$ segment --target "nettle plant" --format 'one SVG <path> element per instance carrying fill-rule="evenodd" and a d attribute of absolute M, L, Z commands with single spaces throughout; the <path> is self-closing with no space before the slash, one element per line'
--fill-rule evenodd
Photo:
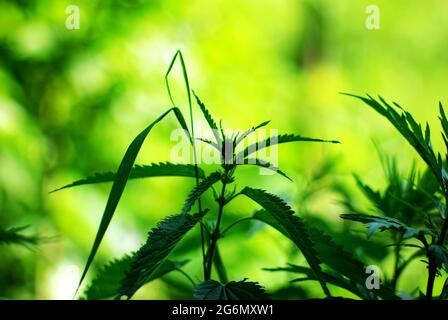
<path fill-rule="evenodd" d="M 188 195 L 179 214 L 169 216 L 161 221 L 149 233 L 146 243 L 138 250 L 110 263 L 103 267 L 84 292 L 83 298 L 90 299 L 117 298 L 131 298 L 145 284 L 175 270 L 180 270 L 192 283 L 192 292 L 197 299 L 265 299 L 270 297 L 262 286 L 246 279 L 231 282 L 227 279 L 224 261 L 219 254 L 218 241 L 234 226 L 246 220 L 255 219 L 274 227 L 291 240 L 304 256 L 314 277 L 320 284 L 326 296 L 331 297 L 321 265 L 322 261 L 319 257 L 306 225 L 281 198 L 265 191 L 247 186 L 237 192 L 234 185 L 238 166 L 249 164 L 276 171 L 286 177 L 285 173 L 266 161 L 250 156 L 256 154 L 259 150 L 278 144 L 301 141 L 338 143 L 337 141 L 317 139 L 290 134 L 270 137 L 241 149 L 244 140 L 258 129 L 267 125 L 268 121 L 243 132 L 227 136 L 223 128 L 218 126 L 205 106 L 193 92 L 200 109 L 213 134 L 213 141 L 195 137 L 193 124 L 192 97 L 184 60 L 179 50 L 173 58 L 165 77 L 168 93 L 173 106 L 169 109 L 137 135 L 128 148 L 116 172 L 99 173 L 85 179 L 74 182 L 59 189 L 105 182 L 113 182 L 99 228 L 79 283 L 81 285 L 93 261 L 129 179 L 169 176 L 190 177 L 196 179 L 196 186 Z M 145 165 L 135 165 L 135 160 L 144 141 L 152 129 L 169 114 L 173 114 L 190 142 L 194 157 L 194 164 L 184 164 L 164 163 Z M 202 264 L 203 282 L 197 283 L 181 269 L 187 261 L 169 261 L 169 256 L 185 235 L 195 227 L 199 227 L 201 232 Z M 168 79 L 177 57 L 182 68 L 189 105 L 190 125 L 188 126 L 182 113 L 173 100 Z M 223 228 L 221 224 L 226 206 L 238 196 L 244 196 L 260 205 L 262 209 L 249 216 L 236 220 Z M 212 146 L 220 153 L 220 170 L 207 174 L 197 164 L 196 143 L 197 139 Z M 206 192 L 213 192 L 216 205 L 215 211 L 205 207 L 200 197 Z M 333 245 L 327 238 L 319 239 L 321 245 L 329 247 Z M 215 269 L 219 281 L 212 279 L 212 269 Z"/>
<path fill-rule="evenodd" d="M 448 230 L 447 206 L 448 202 L 448 176 L 446 170 L 448 155 L 448 123 L 443 106 L 439 103 L 439 117 L 442 127 L 442 137 L 447 150 L 444 156 L 434 151 L 431 141 L 431 132 L 428 123 L 423 131 L 422 124 L 417 123 L 411 114 L 394 102 L 393 106 L 380 97 L 378 101 L 370 96 L 364 97 L 353 95 L 382 115 L 390 122 L 416 151 L 427 167 L 420 175 L 413 166 L 407 177 L 403 177 L 398 171 L 396 161 L 386 157 L 382 158 L 388 183 L 386 189 L 382 191 L 378 191 L 363 183 L 361 179 L 356 177 L 358 186 L 373 205 L 377 213 L 381 213 L 381 216 L 369 214 L 351 205 L 346 206 L 353 213 L 341 215 L 343 219 L 359 222 L 368 226 L 367 236 L 371 236 L 377 231 L 390 231 L 390 237 L 394 251 L 394 266 L 391 274 L 386 282 L 393 290 L 397 291 L 397 283 L 405 268 L 414 260 L 420 258 L 427 264 L 428 276 L 425 293 L 419 291 L 417 298 L 433 299 L 434 283 L 437 276 L 441 276 L 448 271 L 448 249 L 446 243 L 446 237 Z M 448 299 L 448 277 L 439 295 L 438 299 Z M 403 255 L 403 250 L 411 247 L 414 251 L 409 255 Z"/>

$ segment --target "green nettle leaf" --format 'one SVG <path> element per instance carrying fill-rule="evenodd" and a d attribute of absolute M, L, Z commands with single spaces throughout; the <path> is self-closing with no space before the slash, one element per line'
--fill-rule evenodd
<path fill-rule="evenodd" d="M 194 204 L 200 196 L 210 188 L 214 183 L 218 182 L 221 178 L 221 173 L 217 172 L 214 172 L 207 177 L 203 180 L 192 190 L 184 204 L 184 206 L 182 210 L 182 214 L 186 214 L 189 213 Z"/>
<path fill-rule="evenodd" d="M 216 123 L 202 101 L 200 100 L 194 91 L 193 90 L 193 94 L 208 124 L 216 140 L 216 142 L 219 146 L 221 143 L 221 136 L 220 138 L 218 127 Z"/>
<path fill-rule="evenodd" d="M 10 244 L 16 244 L 25 246 L 32 245 L 36 245 L 40 239 L 36 236 L 30 236 L 22 234 L 21 232 L 29 227 L 30 226 L 25 226 L 17 227 L 6 229 L 0 226 L 0 245 L 5 244 L 3 245 Z"/>
<path fill-rule="evenodd" d="M 363 299 L 370 300 L 376 296 L 363 288 L 363 287 L 344 278 L 340 274 L 333 272 L 321 272 L 321 276 L 325 282 L 344 289 L 358 296 Z M 263 268 L 263 270 L 271 272 L 287 272 L 299 274 L 306 277 L 297 278 L 291 281 L 291 283 L 307 281 L 319 281 L 315 274 L 313 270 L 307 267 L 291 264 L 286 267 L 268 268 Z"/>
<path fill-rule="evenodd" d="M 410 113 L 403 110 L 403 108 L 396 103 L 394 103 L 395 107 L 402 111 L 400 114 L 397 110 L 386 102 L 382 97 L 379 97 L 380 103 L 370 96 L 364 97 L 351 94 L 344 94 L 361 100 L 387 119 L 400 133 L 416 151 L 429 167 L 438 181 L 439 185 L 443 186 L 443 179 L 442 174 L 443 164 L 440 155 L 436 155 L 432 147 L 430 139 L 430 132 L 429 127 L 427 124 L 425 132 L 423 134 L 422 126 L 416 122 Z M 443 114 L 443 108 L 441 108 L 441 117 L 442 125 L 444 125 Z"/>
<path fill-rule="evenodd" d="M 239 145 L 243 140 L 251 134 L 253 133 L 260 128 L 264 127 L 265 126 L 270 123 L 270 120 L 263 122 L 256 126 L 249 129 L 244 132 L 236 139 L 235 146 Z"/>
<path fill-rule="evenodd" d="M 145 139 L 154 126 L 167 116 L 170 112 L 174 112 L 177 119 L 187 134 L 189 132 L 182 114 L 179 109 L 174 107 L 168 110 L 148 126 L 139 134 L 136 137 L 129 146 L 120 164 L 114 179 L 100 224 L 92 247 L 84 269 L 79 282 L 78 289 L 81 285 L 93 261 L 101 242 L 113 216 L 120 200 L 138 154 Z"/>
<path fill-rule="evenodd" d="M 368 226 L 367 237 L 369 238 L 378 230 L 382 231 L 389 230 L 394 230 L 402 232 L 404 238 L 418 237 L 424 234 L 431 234 L 430 230 L 422 228 L 413 228 L 408 226 L 399 220 L 391 217 L 386 217 L 374 216 L 362 214 L 342 214 L 341 217 L 343 219 L 353 221 L 360 222 Z"/>
<path fill-rule="evenodd" d="M 354 258 L 350 252 L 346 251 L 344 247 L 335 243 L 331 237 L 320 230 L 316 228 L 310 228 L 310 234 L 315 246 L 318 255 L 322 262 L 336 272 L 337 275 L 341 275 L 348 279 L 346 287 L 362 298 L 369 299 L 377 297 L 389 300 L 390 299 L 400 299 L 394 294 L 393 290 L 384 285 L 375 291 L 367 290 L 365 287 L 365 281 L 367 276 L 364 268 L 366 264 Z"/>
<path fill-rule="evenodd" d="M 304 256 L 312 270 L 315 272 L 316 276 L 320 281 L 322 287 L 326 294 L 330 295 L 329 291 L 320 275 L 321 271 L 320 266 L 321 262 L 319 259 L 313 243 L 310 237 L 306 226 L 302 219 L 295 215 L 293 210 L 281 199 L 277 196 L 270 194 L 263 190 L 245 187 L 241 192 L 263 207 L 272 219 L 268 220 L 257 217 L 262 221 L 272 226 L 292 240 Z M 276 223 L 268 223 L 273 220 Z"/>
<path fill-rule="evenodd" d="M 117 259 L 110 262 L 103 266 L 84 292 L 83 299 L 90 300 L 96 300 L 107 299 L 116 296 L 121 284 L 120 283 L 124 276 L 126 271 L 128 270 L 135 254 L 126 255 L 120 259 Z M 177 261 L 165 260 L 155 272 L 148 278 L 146 284 L 165 275 L 170 272 L 181 269 L 189 260 Z"/>
<path fill-rule="evenodd" d="M 203 300 L 266 300 L 270 298 L 267 292 L 256 282 L 250 282 L 246 279 L 237 282 L 233 281 L 226 284 L 220 284 L 218 281 L 212 280 L 205 281 L 194 288 L 194 295 L 196 299 Z"/>
<path fill-rule="evenodd" d="M 193 228 L 200 219 L 204 216 L 205 212 L 193 215 L 185 214 L 174 215 L 164 219 L 154 228 L 150 231 L 146 242 L 138 251 L 132 261 L 130 267 L 123 278 L 117 299 L 125 296 L 129 299 L 134 295 L 137 290 L 147 283 L 149 279 L 153 278 L 154 274 L 179 242 L 185 235 L 189 231 Z"/>
<path fill-rule="evenodd" d="M 288 176 L 281 170 L 270 163 L 266 161 L 259 159 L 244 159 L 243 163 L 237 165 L 252 165 L 264 168 L 270 170 L 279 174 L 286 178 L 292 182 L 292 179 Z"/>
<path fill-rule="evenodd" d="M 259 150 L 275 145 L 283 143 L 296 142 L 314 142 L 337 143 L 341 142 L 334 140 L 326 140 L 313 138 L 305 137 L 299 135 L 291 134 L 284 134 L 268 138 L 250 145 L 238 154 L 237 159 L 242 159 Z"/>
<path fill-rule="evenodd" d="M 188 164 L 175 164 L 166 162 L 164 163 L 155 163 L 148 165 L 135 165 L 131 170 L 128 180 L 143 178 L 168 176 L 185 177 L 196 177 L 195 166 Z M 84 179 L 79 180 L 50 192 L 55 192 L 64 189 L 77 186 L 85 185 L 108 182 L 112 182 L 115 180 L 116 174 L 112 172 L 106 172 L 102 173 L 97 173 Z M 200 179 L 204 178 L 204 174 L 203 170 L 198 168 L 198 174 Z"/>

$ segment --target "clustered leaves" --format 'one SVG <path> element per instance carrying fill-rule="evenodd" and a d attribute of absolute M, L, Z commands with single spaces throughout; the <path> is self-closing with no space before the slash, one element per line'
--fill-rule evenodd
<path fill-rule="evenodd" d="M 427 165 L 427 169 L 419 176 L 414 166 L 404 183 L 394 161 L 382 160 L 389 183 L 385 191 L 378 191 L 362 182 L 360 178 L 355 176 L 357 185 L 371 203 L 375 214 L 361 209 L 346 195 L 344 204 L 348 212 L 340 216 L 343 220 L 364 224 L 367 228 L 367 238 L 373 238 L 378 235 L 378 231 L 390 233 L 396 261 L 392 276 L 385 279 L 380 289 L 373 291 L 365 287 L 366 276 L 364 269 L 367 264 L 333 240 L 331 236 L 317 227 L 311 227 L 280 197 L 263 190 L 245 186 L 238 191 L 235 184 L 238 166 L 253 165 L 272 170 L 292 181 L 286 173 L 264 160 L 251 155 L 262 149 L 275 145 L 292 142 L 338 143 L 338 141 L 305 137 L 294 134 L 282 134 L 266 138 L 242 148 L 240 144 L 258 129 L 268 125 L 268 120 L 245 131 L 227 136 L 221 122 L 217 124 L 206 106 L 193 91 L 196 102 L 213 135 L 213 140 L 194 136 L 191 91 L 182 54 L 178 51 L 172 61 L 166 75 L 167 90 L 173 106 L 145 128 L 130 144 L 116 172 L 98 173 L 55 190 L 112 181 L 112 186 L 96 237 L 80 280 L 81 285 L 92 263 L 126 186 L 130 179 L 170 176 L 195 178 L 196 184 L 187 197 L 178 214 L 167 217 L 150 230 L 146 242 L 136 251 L 104 266 L 86 289 L 82 298 L 88 299 L 123 298 L 130 299 L 145 284 L 176 270 L 185 275 L 192 284 L 191 294 L 198 299 L 228 300 L 255 299 L 269 299 L 269 295 L 259 283 L 250 281 L 243 277 L 228 281 L 224 262 L 218 248 L 218 241 L 236 225 L 248 220 L 256 220 L 277 230 L 284 235 L 304 258 L 308 266 L 289 263 L 286 267 L 264 268 L 270 272 L 284 272 L 300 276 L 293 279 L 290 284 L 296 284 L 305 281 L 318 281 L 326 298 L 334 298 L 330 289 L 336 287 L 341 288 L 363 299 L 400 299 L 397 282 L 404 269 L 416 258 L 425 257 L 428 265 L 428 284 L 425 297 L 431 299 L 433 295 L 434 280 L 448 265 L 448 252 L 445 241 L 448 224 L 446 217 L 448 193 L 448 178 L 445 170 L 446 160 L 433 150 L 429 125 L 423 130 L 410 113 L 405 111 L 395 102 L 393 107 L 380 97 L 378 101 L 369 96 L 365 97 L 355 96 L 386 118 L 412 146 Z M 188 138 L 195 155 L 193 164 L 181 164 L 165 163 L 145 165 L 135 165 L 135 161 L 144 141 L 154 126 L 172 112 Z M 199 283 L 181 269 L 188 261 L 173 261 L 168 259 L 187 233 L 196 227 L 200 227 L 201 235 L 203 278 Z M 190 125 L 188 126 L 181 111 L 176 106 L 171 93 L 168 77 L 178 57 L 182 68 L 189 105 Z M 259 205 L 260 209 L 232 223 L 225 228 L 221 226 L 226 206 L 238 196 L 244 196 Z M 220 154 L 221 164 L 220 169 L 208 174 L 197 165 L 195 144 L 198 140 L 216 149 Z M 440 119 L 443 129 L 442 136 L 448 148 L 448 121 L 440 104 Z M 216 208 L 205 208 L 200 198 L 208 192 L 213 192 Z M 415 250 L 412 255 L 405 258 L 402 254 L 406 246 Z M 439 298 L 446 299 L 448 290 L 446 281 Z M 218 279 L 213 279 L 212 267 L 215 268 Z M 216 213 L 210 218 L 210 212 Z"/>

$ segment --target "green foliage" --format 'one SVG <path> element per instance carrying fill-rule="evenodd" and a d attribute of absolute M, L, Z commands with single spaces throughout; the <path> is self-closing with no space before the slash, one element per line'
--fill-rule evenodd
<path fill-rule="evenodd" d="M 393 107 L 380 97 L 378 101 L 370 96 L 364 97 L 351 95 L 365 103 L 387 119 L 414 149 L 427 166 L 425 170 L 417 182 L 416 173 L 414 167 L 403 184 L 398 172 L 395 162 L 389 162 L 385 167 L 388 180 L 388 188 L 382 193 L 364 185 L 357 177 L 357 184 L 370 201 L 385 217 L 362 214 L 345 214 L 340 217 L 344 219 L 360 222 L 368 226 L 368 238 L 377 230 L 391 230 L 395 249 L 395 264 L 393 277 L 391 282 L 395 290 L 399 276 L 412 260 L 422 255 L 426 255 L 428 267 L 428 277 L 425 298 L 429 300 L 433 298 L 434 283 L 437 276 L 441 274 L 441 270 L 446 267 L 448 255 L 445 240 L 448 229 L 448 220 L 446 215 L 448 202 L 448 189 L 446 169 L 441 153 L 435 152 L 431 140 L 431 129 L 427 123 L 425 128 L 414 119 L 412 115 L 395 102 Z M 448 144 L 447 138 L 448 122 L 442 104 L 439 103 L 439 118 L 443 130 L 441 134 L 448 152 Z M 403 247 L 413 247 L 418 249 L 415 253 L 403 261 L 401 254 Z M 418 240 L 421 245 L 405 243 L 407 239 L 412 237 Z M 350 206 L 351 211 L 358 211 Z M 448 160 L 448 153 L 444 156 Z"/>
<path fill-rule="evenodd" d="M 162 273 L 159 269 L 163 267 L 163 263 L 168 256 L 178 243 L 185 235 L 189 231 L 194 227 L 199 220 L 203 217 L 204 213 L 199 213 L 192 216 L 188 214 L 182 214 L 169 217 L 159 223 L 158 226 L 150 231 L 146 242 L 138 251 L 132 261 L 129 268 L 126 272 L 119 290 L 118 299 L 125 295 L 129 300 L 139 288 L 154 278 L 154 273 Z"/>
<path fill-rule="evenodd" d="M 28 226 L 17 227 L 6 229 L 0 226 L 0 245 L 9 245 L 14 244 L 21 245 L 27 247 L 31 245 L 36 245 L 40 239 L 36 236 L 25 235 L 21 232 L 28 228 Z"/>
<path fill-rule="evenodd" d="M 166 218 L 150 231 L 146 242 L 137 252 L 106 265 L 86 290 L 85 297 L 89 299 L 98 299 L 114 296 L 118 299 L 125 297 L 129 299 L 145 284 L 171 271 L 179 269 L 183 263 L 174 263 L 167 260 L 169 256 L 186 234 L 199 223 L 201 228 L 201 241 L 204 282 L 195 288 L 195 297 L 202 299 L 264 299 L 268 296 L 262 287 L 256 283 L 243 281 L 227 281 L 225 262 L 221 258 L 217 243 L 222 236 L 221 225 L 225 206 L 240 194 L 246 195 L 264 208 L 280 231 L 290 238 L 304 256 L 327 296 L 331 296 L 321 273 L 320 262 L 304 221 L 294 214 L 291 208 L 280 198 L 265 191 L 246 187 L 239 192 L 226 190 L 236 181 L 235 172 L 238 166 L 250 164 L 275 171 L 291 180 L 286 174 L 268 162 L 261 159 L 238 158 L 241 153 L 226 154 L 228 145 L 232 144 L 234 150 L 241 142 L 258 129 L 267 125 L 269 121 L 264 122 L 242 133 L 235 134 L 230 137 L 226 136 L 224 128 L 220 126 L 220 135 L 216 123 L 202 101 L 194 94 L 197 104 L 214 135 L 216 142 L 201 138 L 196 138 L 194 134 L 193 115 L 191 100 L 191 91 L 182 53 L 178 51 L 173 58 L 166 75 L 166 85 L 173 107 L 161 115 L 136 137 L 128 148 L 116 173 L 97 174 L 86 179 L 76 181 L 59 189 L 94 183 L 113 181 L 112 186 L 96 237 L 80 280 L 80 286 L 87 273 L 116 209 L 129 179 L 160 176 L 180 176 L 196 178 L 196 185 L 186 199 L 180 214 Z M 189 139 L 194 153 L 194 165 L 181 165 L 168 163 L 146 166 L 135 166 L 134 163 L 142 145 L 152 128 L 171 112 L 175 113 L 178 122 Z M 179 58 L 184 78 L 190 114 L 190 129 L 187 125 L 181 112 L 175 105 L 169 84 L 168 78 L 177 58 Z M 198 167 L 195 140 L 200 140 L 216 148 L 220 153 L 220 170 L 207 175 Z M 323 142 L 337 143 L 338 141 L 309 138 L 291 134 L 286 134 L 266 139 L 245 150 L 249 150 L 245 155 L 255 152 L 252 147 L 260 149 L 276 144 L 300 141 Z M 204 223 L 203 219 L 208 209 L 203 209 L 201 198 L 208 190 L 213 190 L 217 208 L 217 215 L 214 223 Z M 216 269 L 219 277 L 225 285 L 211 279 L 213 265 Z M 198 213 L 192 215 L 188 214 L 197 202 Z M 215 191 L 214 184 L 221 183 L 221 193 Z M 117 278 L 121 276 L 121 284 L 117 287 Z M 192 283 L 191 277 L 184 273 Z M 244 159 L 242 163 L 234 161 Z"/>
<path fill-rule="evenodd" d="M 334 143 L 336 144 L 341 142 L 334 140 L 326 140 L 313 138 L 305 137 L 299 135 L 289 134 L 284 134 L 268 138 L 250 145 L 238 154 L 238 158 L 246 157 L 255 152 L 270 146 L 284 143 L 295 142 L 321 142 Z"/>
<path fill-rule="evenodd" d="M 425 233 L 430 234 L 429 230 L 412 228 L 397 219 L 389 217 L 383 217 L 373 216 L 361 214 L 342 214 L 340 218 L 347 220 L 360 222 L 368 226 L 367 237 L 369 238 L 378 230 L 382 231 L 389 230 L 394 230 L 399 231 L 403 233 L 403 238 L 420 237 Z"/>
<path fill-rule="evenodd" d="M 248 281 L 244 280 L 236 282 L 235 280 L 223 285 L 218 282 L 219 281 L 211 280 L 205 281 L 194 288 L 194 295 L 196 299 L 201 300 L 264 300 L 269 299 L 269 296 L 264 289 L 257 283 Z"/>
<path fill-rule="evenodd" d="M 207 191 L 210 187 L 221 179 L 221 173 L 217 172 L 214 172 L 199 183 L 192 191 L 189 195 L 184 204 L 184 206 L 182 210 L 182 214 L 185 214 L 189 213 L 195 202 L 200 198 L 203 193 Z"/>
<path fill-rule="evenodd" d="M 315 272 L 315 276 L 319 279 L 324 292 L 329 296 L 329 291 L 320 275 L 321 271 L 320 265 L 321 261 L 319 259 L 313 243 L 310 238 L 309 233 L 305 224 L 298 216 L 294 215 L 294 211 L 281 199 L 277 196 L 270 194 L 263 190 L 248 188 L 250 187 L 246 187 L 240 192 L 242 193 L 263 207 L 267 211 L 259 212 L 257 218 L 262 221 L 269 224 L 284 234 L 294 242 L 294 243 L 302 253 L 313 271 Z M 270 219 L 263 217 L 267 212 L 275 222 L 273 224 Z"/>

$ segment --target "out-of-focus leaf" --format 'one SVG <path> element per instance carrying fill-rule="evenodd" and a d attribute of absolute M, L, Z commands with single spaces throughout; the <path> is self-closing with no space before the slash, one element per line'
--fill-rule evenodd
<path fill-rule="evenodd" d="M 431 234 L 429 230 L 421 228 L 413 228 L 408 226 L 402 222 L 397 219 L 389 217 L 383 217 L 375 216 L 360 214 L 342 214 L 341 217 L 342 219 L 360 222 L 368 226 L 368 230 L 367 235 L 369 239 L 375 231 L 379 230 L 381 231 L 390 230 L 390 229 L 403 232 L 403 238 L 417 237 L 425 233 Z"/>
<path fill-rule="evenodd" d="M 440 245 L 439 245 L 434 244 L 429 246 L 429 253 L 433 256 L 435 260 L 435 264 L 438 268 L 443 267 L 447 270 L 448 270 L 448 249 Z"/>
<path fill-rule="evenodd" d="M 244 280 L 236 282 L 232 281 L 226 284 L 221 284 L 214 280 L 208 280 L 198 285 L 194 290 L 194 295 L 196 299 L 201 300 L 265 300 L 269 299 L 269 295 L 266 292 L 263 287 L 256 282 L 252 282 Z"/>
<path fill-rule="evenodd" d="M 281 170 L 277 167 L 276 167 L 272 164 L 266 161 L 259 159 L 244 159 L 243 163 L 237 165 L 252 165 L 264 168 L 270 170 L 279 174 L 286 178 L 292 182 L 292 179 L 288 176 Z"/>
<path fill-rule="evenodd" d="M 38 242 L 39 238 L 36 236 L 30 236 L 22 234 L 22 231 L 28 228 L 30 226 L 25 226 L 17 227 L 6 229 L 0 226 L 0 245 L 5 244 L 16 244 L 26 246 L 32 245 L 36 245 Z"/>

